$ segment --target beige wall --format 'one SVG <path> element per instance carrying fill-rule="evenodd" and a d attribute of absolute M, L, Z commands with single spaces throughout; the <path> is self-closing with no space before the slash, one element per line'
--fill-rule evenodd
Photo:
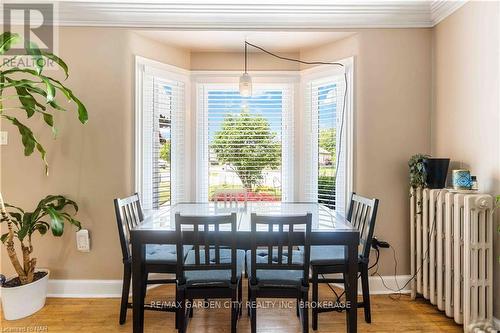
<path fill-rule="evenodd" d="M 70 69 L 68 84 L 87 106 L 89 113 L 89 122 L 84 126 L 79 124 L 75 115 L 64 114 L 57 117 L 56 122 L 61 132 L 55 142 L 47 130 L 36 131 L 47 149 L 51 175 L 46 177 L 38 157 L 23 158 L 21 145 L 16 130 L 3 123 L 1 129 L 9 132 L 9 145 L 2 147 L 1 174 L 3 195 L 7 201 L 27 208 L 32 207 L 39 199 L 48 194 L 65 194 L 77 201 L 81 209 L 78 217 L 91 232 L 92 251 L 88 253 L 77 252 L 75 244 L 75 235 L 68 224 L 64 239 L 56 239 L 49 235 L 45 236 L 43 241 L 36 237 L 34 244 L 39 266 L 51 268 L 53 278 L 93 279 L 116 279 L 121 277 L 121 256 L 112 201 L 114 197 L 128 195 L 133 189 L 133 112 L 134 53 L 185 68 L 189 68 L 189 52 L 172 48 L 144 39 L 128 30 L 91 28 L 60 28 L 60 56 L 67 62 Z M 3 246 L 0 272 L 5 273 L 13 272 Z M 35 128 L 44 127 L 35 122 Z"/>
<path fill-rule="evenodd" d="M 244 66 L 244 53 L 226 52 L 193 52 L 191 55 L 191 70 L 200 70 L 215 71 L 219 70 L 234 71 L 241 71 Z M 298 63 L 280 60 L 269 55 L 261 53 L 250 52 L 248 53 L 247 62 L 248 71 L 296 71 L 300 69 L 300 67 Z M 280 53 L 281 56 L 295 58 L 299 57 L 299 53 Z"/>
<path fill-rule="evenodd" d="M 449 157 L 459 165 L 470 169 L 478 178 L 480 190 L 493 194 L 500 194 L 500 118 L 499 91 L 500 65 L 499 43 L 500 35 L 499 16 L 500 6 L 498 2 L 484 2 L 474 1 L 468 3 L 435 27 L 434 36 L 434 107 L 432 121 L 432 155 Z M 495 295 L 499 296 L 500 284 L 500 265 L 495 259 Z M 495 316 L 500 319 L 500 300 L 495 296 Z M 500 238 L 497 232 L 495 242 L 497 259 L 500 253 Z M 499 220 L 497 215 L 497 225 Z"/>
<path fill-rule="evenodd" d="M 320 48 L 301 53 L 302 60 L 333 60 L 355 55 L 354 175 L 354 191 L 364 195 L 380 198 L 380 202 L 375 235 L 389 242 L 397 250 L 398 274 L 409 274 L 408 177 L 407 162 L 410 156 L 419 152 L 430 153 L 431 61 L 431 29 L 392 29 L 372 30 L 358 30 L 356 35 Z M 382 250 L 379 272 L 383 275 L 394 275 L 394 262 L 391 250 Z"/>
<path fill-rule="evenodd" d="M 133 88 L 134 54 L 140 55 L 187 69 L 200 70 L 241 70 L 242 54 L 192 53 L 148 40 L 127 30 L 103 28 L 60 28 L 60 54 L 68 63 L 71 69 L 70 85 L 87 105 L 90 113 L 90 122 L 82 127 L 73 116 L 63 115 L 57 118 L 61 132 L 57 141 L 52 141 L 47 131 L 40 137 L 48 148 L 51 176 L 45 177 L 37 157 L 26 159 L 22 156 L 16 133 L 11 127 L 3 125 L 10 135 L 9 146 L 2 146 L 1 175 L 2 192 L 8 201 L 29 207 L 40 197 L 49 193 L 66 193 L 81 204 L 80 218 L 92 234 L 92 251 L 87 253 L 76 252 L 73 232 L 68 232 L 62 241 L 47 235 L 43 243 L 35 239 L 40 265 L 52 268 L 54 278 L 95 279 L 118 279 L 121 275 L 120 253 L 112 204 L 112 199 L 117 196 L 123 196 L 133 191 Z M 307 60 L 320 60 L 329 61 L 354 56 L 355 60 L 355 168 L 354 189 L 358 192 L 381 199 L 376 235 L 394 245 L 397 252 L 399 265 L 398 274 L 409 274 L 409 244 L 407 178 L 407 159 L 416 152 L 431 153 L 432 29 L 361 29 L 354 35 L 326 46 L 289 55 Z M 448 150 L 451 144 L 441 131 L 446 113 L 457 108 L 463 113 L 466 107 L 454 105 L 448 108 L 445 102 L 455 95 L 446 92 L 449 85 L 456 84 L 454 75 L 463 66 L 457 62 L 450 64 L 443 60 L 451 56 L 461 58 L 460 53 L 473 52 L 456 41 L 449 45 L 443 42 L 451 32 L 446 27 L 471 6 L 467 5 L 456 14 L 438 26 L 435 34 L 436 66 L 443 66 L 442 70 L 436 70 L 436 115 L 432 117 L 434 145 L 433 152 L 438 155 L 461 156 L 457 150 Z M 249 64 L 252 70 L 299 70 L 296 64 L 279 63 L 262 55 L 251 54 Z M 392 276 L 394 267 L 391 251 L 384 251 L 382 255 L 380 273 Z M 2 251 L 1 272 L 11 272 L 4 249 Z M 478 158 L 464 156 L 462 161 L 470 163 Z M 478 173 L 480 182 L 488 176 Z"/>

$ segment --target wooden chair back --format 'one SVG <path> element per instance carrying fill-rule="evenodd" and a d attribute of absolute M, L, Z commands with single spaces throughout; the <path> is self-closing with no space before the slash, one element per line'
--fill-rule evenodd
<path fill-rule="evenodd" d="M 179 213 L 175 213 L 175 218 L 177 237 L 177 280 L 182 284 L 185 280 L 185 271 L 202 270 L 231 270 L 231 280 L 234 284 L 237 279 L 237 274 L 236 270 L 237 262 L 237 246 L 236 239 L 237 223 L 236 212 L 229 215 L 207 216 L 184 216 Z M 189 264 L 185 262 L 184 245 L 193 245 L 195 264 Z M 231 263 L 221 263 L 221 249 L 231 249 Z M 230 229 L 229 231 L 220 230 L 223 224 L 229 225 Z M 214 250 L 212 258 L 210 250 Z M 228 233 L 232 234 L 228 238 Z M 204 257 L 200 256 L 203 252 Z"/>
<path fill-rule="evenodd" d="M 303 270 L 303 285 L 308 285 L 309 275 L 310 249 L 310 240 L 312 217 L 311 213 L 299 216 L 265 216 L 252 213 L 251 218 L 251 275 L 253 284 L 257 283 L 256 278 L 256 274 L 258 269 L 277 270 Z M 268 259 L 266 263 L 257 263 L 257 255 L 259 246 L 267 248 Z M 303 258 L 297 263 L 293 262 L 294 250 L 299 246 L 303 246 Z M 259 225 L 264 225 L 263 231 L 257 231 Z M 297 251 L 295 251 L 295 255 L 299 255 Z M 277 251 L 273 250 L 277 247 Z"/>
<path fill-rule="evenodd" d="M 378 206 L 379 199 L 371 199 L 352 193 L 350 204 L 347 216 L 347 220 L 351 222 L 352 225 L 358 229 L 360 236 L 360 246 L 361 244 L 360 258 L 364 261 L 368 261 L 373 237 Z"/>
<path fill-rule="evenodd" d="M 124 262 L 128 262 L 131 260 L 130 239 L 130 230 L 134 228 L 143 221 L 144 218 L 138 194 L 136 192 L 134 195 L 124 198 L 118 198 L 114 199 L 115 212 L 123 259 Z"/>

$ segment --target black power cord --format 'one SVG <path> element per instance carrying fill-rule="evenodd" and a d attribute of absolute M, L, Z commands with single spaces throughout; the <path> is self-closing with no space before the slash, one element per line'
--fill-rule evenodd
<path fill-rule="evenodd" d="M 339 62 L 308 61 L 281 56 L 265 49 L 264 48 L 246 41 L 245 42 L 245 74 L 247 71 L 247 53 L 246 51 L 247 45 L 255 48 L 267 54 L 282 60 L 294 62 L 311 65 L 330 65 L 339 66 L 343 68 L 346 66 Z M 340 160 L 340 155 L 342 147 L 342 139 L 344 124 L 344 120 L 346 105 L 348 87 L 347 82 L 347 74 L 344 70 L 344 83 L 345 87 L 344 91 L 343 102 L 341 117 L 341 124 L 339 135 L 339 148 L 337 152 L 335 174 L 334 176 L 336 180 L 338 172 Z"/>
<path fill-rule="evenodd" d="M 378 276 L 382 283 L 385 288 L 394 292 L 398 294 L 398 297 L 388 296 L 394 300 L 399 300 L 403 295 L 401 291 L 405 289 L 412 280 L 414 280 L 419 273 L 422 269 L 424 264 L 428 259 L 429 252 L 431 239 L 435 230 L 436 215 L 435 213 L 430 230 L 429 235 L 429 239 L 427 245 L 427 249 L 422 259 L 422 263 L 415 272 L 404 285 L 400 287 L 397 278 L 397 272 L 398 264 L 396 251 L 394 247 L 387 242 L 379 240 L 375 237 L 372 240 L 372 247 L 376 252 L 376 256 L 374 264 L 369 266 L 368 270 L 375 268 L 375 271 L 370 274 L 372 276 Z M 396 286 L 396 290 L 389 287 L 383 277 L 378 273 L 379 265 L 380 252 L 380 248 L 391 248 L 393 253 L 394 267 L 394 277 Z M 331 290 L 332 290 L 336 297 L 336 301 L 338 302 L 340 298 L 344 295 L 345 291 L 338 295 L 337 293 L 329 283 L 328 285 Z M 441 195 L 444 192 L 440 190 L 436 199 L 437 201 Z M 422 212 L 416 213 L 421 214 Z M 323 279 L 325 277 L 322 275 Z M 359 280 L 360 275 L 358 275 Z"/>
<path fill-rule="evenodd" d="M 411 281 L 413 281 L 422 269 L 425 263 L 429 258 L 429 252 L 431 240 L 435 229 L 436 218 L 437 214 L 434 214 L 434 216 L 430 230 L 427 245 L 427 249 L 423 256 L 421 264 L 415 272 L 404 285 L 400 288 L 396 277 L 397 273 L 398 262 L 397 260 L 396 251 L 394 247 L 389 245 L 393 252 L 394 266 L 394 273 L 395 281 L 397 289 L 393 289 L 387 286 L 384 279 L 378 272 L 378 263 L 379 251 L 380 250 L 376 249 L 377 253 L 377 261 L 376 259 L 377 266 L 376 270 L 370 275 L 374 276 L 377 275 L 381 280 L 384 287 L 396 293 L 399 295 L 398 300 L 402 295 L 401 291 L 405 289 Z M 444 191 L 440 190 L 436 199 L 437 200 L 439 199 L 443 192 Z M 416 214 L 421 214 L 421 211 Z"/>

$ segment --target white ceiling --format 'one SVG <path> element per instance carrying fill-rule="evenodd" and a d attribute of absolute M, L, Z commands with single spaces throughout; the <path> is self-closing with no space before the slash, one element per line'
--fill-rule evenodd
<path fill-rule="evenodd" d="M 244 41 L 257 44 L 259 46 L 274 52 L 297 52 L 303 49 L 313 48 L 322 45 L 347 37 L 353 34 L 352 32 L 303 32 L 281 31 L 148 31 L 144 30 L 136 32 L 146 37 L 160 42 L 190 50 L 196 52 L 242 52 L 244 48 Z M 251 52 L 258 51 L 250 46 L 247 51 Z"/>
<path fill-rule="evenodd" d="M 218 30 L 258 30 L 267 29 L 284 30 L 300 30 L 346 28 L 399 28 L 432 27 L 461 6 L 466 0 L 251 0 L 149 0 L 145 1 L 131 0 L 55 0 L 59 7 L 57 24 L 65 26 L 105 26 L 168 29 L 177 30 L 181 29 Z M 14 22 L 23 23 L 22 15 L 14 15 Z"/>

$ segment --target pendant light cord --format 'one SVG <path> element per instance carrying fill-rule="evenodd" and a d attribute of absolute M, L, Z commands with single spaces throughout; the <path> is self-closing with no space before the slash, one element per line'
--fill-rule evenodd
<path fill-rule="evenodd" d="M 248 44 L 245 40 L 245 74 L 247 74 L 247 44 Z"/>
<path fill-rule="evenodd" d="M 344 64 L 337 62 L 330 62 L 312 61 L 314 62 L 305 61 L 298 59 L 290 58 L 281 56 L 271 52 L 261 47 L 246 41 L 245 42 L 245 59 L 246 59 L 247 49 L 247 45 L 251 46 L 263 52 L 280 59 L 283 60 L 295 62 L 304 64 L 313 65 L 336 65 L 344 68 Z M 246 70 L 246 66 L 245 67 L 245 72 Z M 246 60 L 245 60 L 245 64 L 246 64 Z"/>
<path fill-rule="evenodd" d="M 245 41 L 245 73 L 247 73 L 247 45 L 255 48 L 267 54 L 282 60 L 295 62 L 303 64 L 312 65 L 332 65 L 339 66 L 343 68 L 346 66 L 342 63 L 336 62 L 308 61 L 280 56 L 252 43 Z M 335 178 L 335 182 L 337 185 L 337 176 L 339 167 L 340 157 L 342 146 L 342 142 L 344 122 L 344 118 L 346 106 L 346 97 L 348 89 L 347 82 L 347 74 L 344 70 L 344 80 L 345 86 L 341 118 L 341 123 L 339 139 L 339 149 L 337 152 L 336 161 Z"/>

